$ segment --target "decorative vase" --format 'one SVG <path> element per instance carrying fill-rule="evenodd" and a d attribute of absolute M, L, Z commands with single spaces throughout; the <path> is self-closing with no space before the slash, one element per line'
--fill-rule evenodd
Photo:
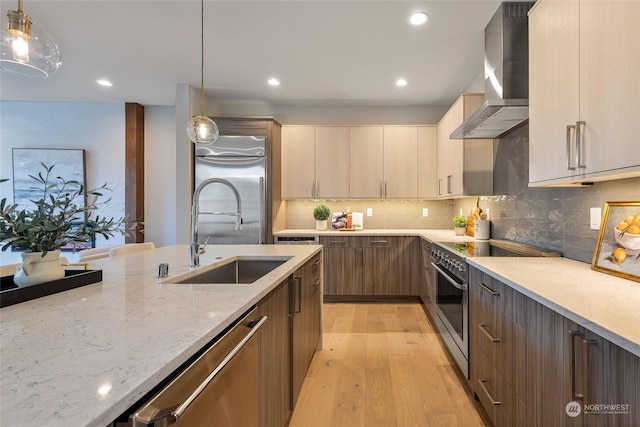
<path fill-rule="evenodd" d="M 457 236 L 464 236 L 466 233 L 466 227 L 454 227 L 456 237 Z"/>
<path fill-rule="evenodd" d="M 316 230 L 320 231 L 324 231 L 327 230 L 327 220 L 316 220 Z"/>
<path fill-rule="evenodd" d="M 63 278 L 65 275 L 64 269 L 60 263 L 60 250 L 55 251 L 50 251 L 42 258 L 42 252 L 30 252 L 21 254 L 23 262 L 16 270 L 14 277 L 14 283 L 21 287 L 25 287 L 42 283 Z"/>

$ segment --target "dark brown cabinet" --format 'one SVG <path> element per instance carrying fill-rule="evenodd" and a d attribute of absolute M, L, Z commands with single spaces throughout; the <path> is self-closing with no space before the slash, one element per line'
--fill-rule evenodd
<path fill-rule="evenodd" d="M 268 320 L 262 327 L 260 334 L 260 366 L 259 370 L 260 426 L 269 427 L 283 427 L 287 425 L 312 358 L 319 343 L 321 332 L 321 298 L 320 294 L 322 263 L 322 253 L 318 253 L 301 267 L 288 279 L 282 283 L 258 303 L 259 316 L 267 316 Z"/>
<path fill-rule="evenodd" d="M 294 273 L 292 283 L 291 313 L 292 323 L 292 344 L 293 354 L 292 359 L 293 407 L 295 404 L 311 361 L 320 341 L 321 322 L 321 300 L 320 289 L 322 285 L 322 253 L 315 256 Z"/>
<path fill-rule="evenodd" d="M 355 238 L 344 236 L 326 236 L 320 238 L 320 242 L 323 246 L 324 258 L 324 296 L 363 295 L 362 280 L 356 278 L 356 261 Z"/>
<path fill-rule="evenodd" d="M 531 300 L 495 279 L 471 267 L 469 276 L 470 308 L 470 318 L 469 327 L 470 331 L 471 385 L 495 426 L 523 425 L 520 420 L 527 420 L 527 406 L 530 396 L 527 366 L 528 360 L 528 341 Z"/>
<path fill-rule="evenodd" d="M 286 426 L 292 411 L 291 400 L 291 337 L 290 312 L 290 281 L 286 280 L 264 298 L 258 305 L 259 316 L 267 316 L 268 320 L 262 327 L 260 334 L 260 367 L 259 371 L 260 427 Z"/>
<path fill-rule="evenodd" d="M 640 425 L 640 392 L 638 386 L 640 378 L 640 358 L 639 358 L 591 331 L 537 303 L 538 323 L 539 330 L 536 336 L 538 345 L 533 351 L 536 392 L 535 399 L 536 425 L 547 425 L 551 422 L 566 426 L 611 426 L 628 427 Z M 567 405 L 575 401 L 574 408 L 579 405 L 579 413 L 573 417 L 567 415 Z"/>
<path fill-rule="evenodd" d="M 324 278 L 325 282 L 324 294 L 326 299 L 345 297 L 352 299 L 366 299 L 366 297 L 419 297 L 420 267 L 420 249 L 419 238 L 415 237 L 387 236 L 366 236 L 358 237 L 326 236 L 321 238 L 325 254 Z"/>
<path fill-rule="evenodd" d="M 640 358 L 517 291 L 486 273 L 470 267 L 470 372 L 472 388 L 495 426 L 629 426 L 640 426 Z M 579 406 L 579 415 L 569 416 L 567 406 L 574 401 L 573 411 Z M 602 405 L 616 405 L 617 415 Z"/>
<path fill-rule="evenodd" d="M 435 284 L 433 274 L 433 268 L 431 265 L 431 253 L 432 243 L 426 239 L 421 239 L 422 261 L 422 276 L 420 279 L 420 285 L 419 292 L 421 300 L 432 320 L 435 319 Z"/>

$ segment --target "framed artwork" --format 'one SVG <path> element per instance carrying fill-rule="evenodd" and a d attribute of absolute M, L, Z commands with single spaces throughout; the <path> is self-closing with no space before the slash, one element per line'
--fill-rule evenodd
<path fill-rule="evenodd" d="M 606 202 L 596 246 L 592 262 L 592 269 L 628 279 L 640 282 L 640 202 Z"/>
<path fill-rule="evenodd" d="M 66 180 L 74 180 L 79 182 L 84 186 L 86 182 L 85 167 L 85 150 L 79 149 L 54 149 L 32 148 L 12 148 L 13 168 L 13 187 L 14 203 L 18 205 L 18 209 L 33 209 L 35 205 L 29 200 L 41 198 L 41 190 L 29 175 L 36 175 L 43 170 L 41 163 L 51 166 L 56 165 L 52 171 L 54 177 L 60 176 Z M 76 246 L 75 250 L 94 247 L 96 242 L 87 242 Z M 75 200 L 75 203 L 81 206 L 85 206 L 87 198 Z M 73 244 L 60 248 L 64 251 L 70 251 L 74 250 Z"/>

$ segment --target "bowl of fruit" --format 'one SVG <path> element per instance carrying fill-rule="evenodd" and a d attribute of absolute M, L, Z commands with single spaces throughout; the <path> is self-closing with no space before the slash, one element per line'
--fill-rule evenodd
<path fill-rule="evenodd" d="M 614 236 L 617 243 L 628 250 L 635 251 L 640 250 L 640 213 L 638 214 L 628 216 L 614 228 Z"/>

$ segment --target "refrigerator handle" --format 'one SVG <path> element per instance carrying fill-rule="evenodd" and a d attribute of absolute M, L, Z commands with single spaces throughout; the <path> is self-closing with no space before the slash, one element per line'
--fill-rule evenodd
<path fill-rule="evenodd" d="M 259 215 L 259 244 L 265 244 L 265 238 L 264 221 L 265 223 L 264 212 L 266 211 L 265 198 L 265 177 L 259 177 L 260 189 L 260 206 L 265 208 L 265 209 L 260 209 Z"/>

